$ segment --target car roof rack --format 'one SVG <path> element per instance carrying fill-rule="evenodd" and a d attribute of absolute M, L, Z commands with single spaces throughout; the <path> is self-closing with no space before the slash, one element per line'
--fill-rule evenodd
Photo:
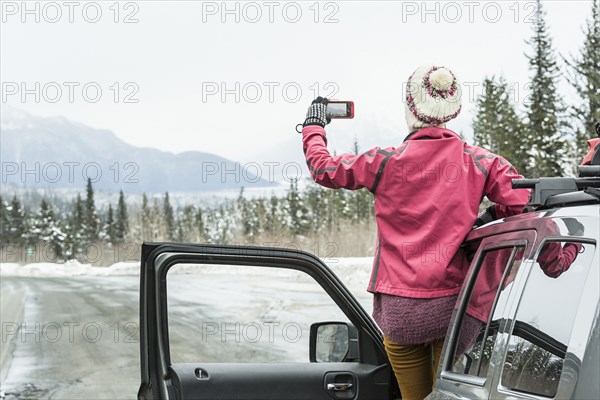
<path fill-rule="evenodd" d="M 589 168 L 585 168 L 584 177 L 575 178 L 573 177 L 545 177 L 533 179 L 514 179 L 512 182 L 513 189 L 532 189 L 531 197 L 527 205 L 535 209 L 562 206 L 570 206 L 593 203 L 600 203 L 600 168 L 596 169 L 594 165 Z"/>
<path fill-rule="evenodd" d="M 579 177 L 585 178 L 593 177 L 600 178 L 600 165 L 585 165 L 583 166 L 579 166 Z"/>

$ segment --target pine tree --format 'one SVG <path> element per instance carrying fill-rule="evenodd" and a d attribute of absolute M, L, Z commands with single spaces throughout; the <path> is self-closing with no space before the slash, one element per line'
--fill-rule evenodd
<path fill-rule="evenodd" d="M 319 185 L 315 184 L 312 180 L 308 179 L 307 185 L 305 191 L 306 204 L 310 217 L 309 225 L 311 232 L 316 233 L 325 227 L 325 209 L 324 205 L 325 189 Z"/>
<path fill-rule="evenodd" d="M 265 230 L 266 218 L 267 208 L 266 204 L 266 200 L 263 196 L 259 198 L 254 200 L 255 218 L 257 230 L 257 234 L 259 235 L 263 234 Z"/>
<path fill-rule="evenodd" d="M 247 224 L 247 233 L 246 235 L 249 239 L 254 240 L 260 235 L 262 228 L 260 223 L 258 203 L 257 199 L 252 199 L 247 202 L 246 212 L 248 213 Z"/>
<path fill-rule="evenodd" d="M 226 244 L 232 239 L 232 229 L 235 225 L 234 220 L 232 217 L 233 213 L 232 207 L 228 206 L 228 204 L 221 204 L 219 208 L 212 210 L 206 212 L 206 216 L 207 238 L 210 243 L 221 244 Z"/>
<path fill-rule="evenodd" d="M 10 208 L 9 204 L 5 202 L 0 195 L 0 236 L 2 244 L 6 244 L 8 241 L 10 233 L 10 217 L 9 219 Z"/>
<path fill-rule="evenodd" d="M 58 222 L 55 217 L 54 213 L 50 204 L 44 199 L 42 199 L 39 211 L 34 217 L 31 232 L 32 237 L 39 243 L 44 243 L 44 247 L 43 254 L 45 258 L 51 257 L 55 261 L 61 259 L 64 251 L 65 235 L 60 227 Z M 48 252 L 48 246 L 51 252 Z M 44 261 L 51 261 L 47 259 Z"/>
<path fill-rule="evenodd" d="M 585 31 L 585 40 L 578 58 L 573 57 L 569 60 L 564 59 L 569 68 L 568 80 L 581 98 L 582 102 L 571 106 L 569 112 L 579 122 L 575 130 L 575 162 L 577 166 L 588 151 L 587 139 L 595 137 L 595 122 L 600 122 L 600 0 L 592 0 L 592 17 L 587 21 Z"/>
<path fill-rule="evenodd" d="M 113 245 L 117 243 L 116 232 L 115 221 L 113 209 L 110 203 L 108 208 L 106 221 L 102 230 L 102 236 L 105 241 L 110 244 Z"/>
<path fill-rule="evenodd" d="M 218 236 L 217 230 L 218 232 L 217 225 L 218 221 L 217 214 L 216 210 L 208 209 L 204 214 L 205 219 L 206 223 L 206 237 L 208 243 L 218 243 Z"/>
<path fill-rule="evenodd" d="M 498 80 L 493 77 L 485 78 L 483 83 L 484 93 L 477 99 L 476 108 L 476 114 L 473 126 L 475 144 L 505 158 L 515 166 L 520 173 L 527 175 L 533 166 L 533 158 L 528 154 L 528 150 L 523 140 L 524 133 L 527 129 L 518 115 L 512 102 L 507 83 L 502 77 Z"/>
<path fill-rule="evenodd" d="M 220 237 L 219 244 L 225 244 L 230 243 L 233 237 L 233 228 L 235 227 L 234 208 L 233 204 L 227 203 L 221 205 L 219 212 L 220 216 L 219 220 L 221 222 L 219 226 L 220 232 Z"/>
<path fill-rule="evenodd" d="M 172 241 L 176 240 L 176 229 L 175 222 L 174 211 L 170 203 L 169 197 L 169 193 L 166 191 L 163 201 L 163 218 L 165 231 L 165 235 L 168 240 Z"/>
<path fill-rule="evenodd" d="M 323 203 L 325 208 L 325 215 L 326 227 L 328 231 L 340 231 L 341 227 L 341 221 L 344 219 L 349 217 L 350 213 L 346 196 L 347 190 L 340 190 L 324 189 L 325 194 L 323 199 Z"/>
<path fill-rule="evenodd" d="M 100 222 L 95 205 L 94 196 L 94 191 L 92 185 L 91 178 L 88 178 L 87 183 L 86 191 L 85 212 L 85 237 L 87 244 L 91 244 L 98 239 L 99 235 Z"/>
<path fill-rule="evenodd" d="M 198 238 L 196 226 L 196 211 L 194 206 L 190 205 L 186 205 L 183 209 L 178 220 L 177 233 L 177 241 L 182 242 L 196 242 Z"/>
<path fill-rule="evenodd" d="M 142 198 L 141 221 L 141 237 L 142 241 L 144 241 L 152 239 L 151 226 L 151 212 L 148 204 L 148 200 L 147 196 L 144 192 Z"/>
<path fill-rule="evenodd" d="M 189 227 L 190 223 L 189 217 L 192 216 L 192 220 L 194 215 L 189 212 L 192 210 L 189 210 L 190 206 L 185 205 L 182 210 L 178 217 L 176 217 L 176 233 L 175 237 L 177 242 L 191 242 L 190 237 L 189 239 L 190 233 Z"/>
<path fill-rule="evenodd" d="M 309 227 L 308 212 L 298 189 L 298 178 L 291 178 L 286 200 L 286 207 L 288 222 L 288 227 L 292 234 L 296 235 L 306 233 Z"/>
<path fill-rule="evenodd" d="M 177 221 L 180 222 L 176 224 L 176 227 L 175 240 L 180 243 L 182 242 L 189 241 L 185 239 L 186 232 L 185 234 L 184 228 L 181 222 L 182 221 Z"/>
<path fill-rule="evenodd" d="M 127 207 L 124 199 L 124 195 L 121 189 L 119 196 L 116 216 L 115 225 L 115 237 L 116 241 L 120 242 L 124 241 L 129 231 L 129 223 Z"/>
<path fill-rule="evenodd" d="M 66 228 L 67 236 L 65 242 L 65 253 L 68 258 L 77 258 L 89 244 L 86 238 L 86 233 L 87 231 L 85 217 L 84 204 L 80 194 L 77 194 L 76 200 L 73 204 Z"/>
<path fill-rule="evenodd" d="M 241 225 L 243 235 L 247 238 L 251 240 L 255 239 L 258 235 L 260 231 L 260 223 L 257 212 L 256 203 L 252 200 L 246 200 L 243 194 L 244 188 L 242 187 L 238 197 L 237 204 Z"/>
<path fill-rule="evenodd" d="M 196 235 L 198 243 L 203 243 L 207 241 L 207 234 L 205 222 L 205 214 L 202 209 L 203 208 L 198 207 L 196 211 L 195 218 L 194 218 L 196 229 Z"/>
<path fill-rule="evenodd" d="M 160 208 L 159 204 L 158 199 L 154 198 L 153 201 L 153 205 L 150 214 L 151 239 L 151 240 L 156 241 L 165 240 L 165 236 L 163 232 L 163 219 Z"/>
<path fill-rule="evenodd" d="M 6 239 L 7 243 L 16 244 L 25 244 L 27 241 L 27 233 L 28 229 L 25 211 L 15 193 L 8 209 L 8 234 Z"/>
<path fill-rule="evenodd" d="M 282 233 L 283 227 L 284 225 L 280 199 L 276 195 L 271 195 L 271 196 L 266 207 L 265 222 L 265 231 L 274 236 L 277 236 Z"/>
<path fill-rule="evenodd" d="M 561 131 L 564 127 L 561 118 L 565 111 L 557 90 L 558 68 L 555 58 L 551 39 L 548 33 L 545 20 L 545 14 L 540 0 L 537 0 L 537 8 L 534 26 L 534 35 L 528 43 L 533 47 L 533 55 L 528 56 L 530 69 L 533 74 L 531 85 L 531 94 L 528 106 L 528 132 L 523 138 L 530 146 L 535 163 L 535 171 L 529 175 L 540 176 L 559 176 L 563 174 L 564 163 L 568 150 L 567 141 Z"/>
<path fill-rule="evenodd" d="M 240 222 L 242 234 L 246 237 L 251 229 L 249 225 L 249 220 L 250 218 L 248 209 L 247 202 L 243 195 L 244 191 L 244 187 L 242 186 L 236 202 L 236 206 Z"/>

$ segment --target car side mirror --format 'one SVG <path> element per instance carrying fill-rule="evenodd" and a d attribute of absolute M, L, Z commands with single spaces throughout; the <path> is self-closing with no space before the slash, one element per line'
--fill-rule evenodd
<path fill-rule="evenodd" d="M 310 345 L 309 354 L 310 362 L 347 362 L 358 361 L 358 331 L 353 325 L 342 322 L 319 322 L 311 325 L 310 332 Z"/>

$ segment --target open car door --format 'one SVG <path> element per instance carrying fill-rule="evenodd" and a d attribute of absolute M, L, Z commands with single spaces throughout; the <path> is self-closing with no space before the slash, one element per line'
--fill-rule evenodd
<path fill-rule="evenodd" d="M 141 383 L 138 394 L 139 399 L 311 399 L 354 399 L 371 400 L 400 398 L 396 382 L 384 349 L 381 333 L 369 315 L 330 269 L 316 256 L 301 251 L 259 247 L 206 245 L 144 244 L 142 248 L 140 302 Z M 342 321 L 329 319 L 334 311 L 343 317 Z M 259 311 L 253 314 L 249 307 L 254 303 Z M 276 321 L 282 314 L 287 321 Z M 331 302 L 331 306 L 325 304 L 323 298 Z M 255 277 L 248 272 L 259 271 Z M 285 338 L 277 343 L 278 336 Z"/>

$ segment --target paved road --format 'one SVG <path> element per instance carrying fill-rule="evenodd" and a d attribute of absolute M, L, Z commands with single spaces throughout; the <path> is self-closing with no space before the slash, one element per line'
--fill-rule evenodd
<path fill-rule="evenodd" d="M 9 346 L 12 354 L 3 366 L 1 389 L 7 399 L 15 398 L 24 399 L 52 398 L 73 399 L 116 399 L 135 398 L 139 381 L 139 349 L 137 325 L 138 317 L 138 277 L 125 277 L 89 278 L 2 278 L 0 288 L 2 305 L 12 296 L 24 292 L 25 296 L 22 325 L 18 321 L 6 320 L 10 313 L 2 312 L 2 347 Z"/>

